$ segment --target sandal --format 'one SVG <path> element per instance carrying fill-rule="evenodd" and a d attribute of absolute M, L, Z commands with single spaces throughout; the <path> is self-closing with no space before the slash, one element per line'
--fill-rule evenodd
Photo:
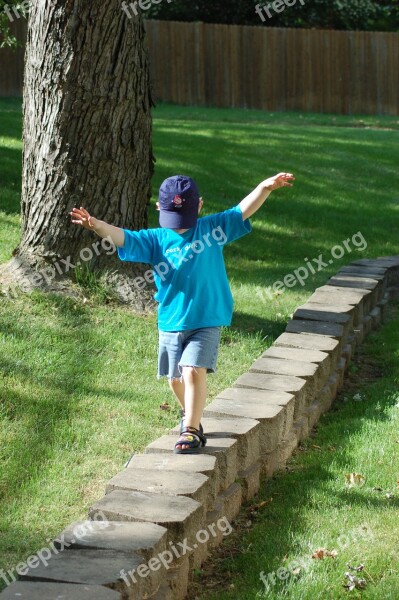
<path fill-rule="evenodd" d="M 201 431 L 193 427 L 184 427 L 182 431 L 178 440 L 175 445 L 174 453 L 179 454 L 191 454 L 198 453 L 201 447 L 205 446 L 207 442 L 206 438 Z M 189 447 L 185 449 L 178 449 L 177 446 L 180 445 L 185 445 Z"/>
<path fill-rule="evenodd" d="M 180 409 L 180 415 L 181 419 L 180 424 L 180 433 L 181 435 L 185 427 L 184 423 L 185 411 L 182 409 Z M 200 422 L 200 426 L 199 430 L 202 435 L 204 435 L 202 424 Z"/>

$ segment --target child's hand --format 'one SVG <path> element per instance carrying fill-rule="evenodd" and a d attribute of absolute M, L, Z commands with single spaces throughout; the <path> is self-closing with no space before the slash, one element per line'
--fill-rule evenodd
<path fill-rule="evenodd" d="M 264 183 L 265 187 L 270 191 L 272 191 L 281 187 L 292 187 L 292 184 L 288 181 L 294 181 L 295 177 L 290 173 L 280 173 L 276 175 L 267 179 Z"/>
<path fill-rule="evenodd" d="M 72 218 L 72 223 L 80 225 L 86 229 L 90 230 L 94 230 L 96 225 L 97 220 L 89 214 L 87 210 L 82 207 L 79 208 L 73 208 L 70 214 Z"/>

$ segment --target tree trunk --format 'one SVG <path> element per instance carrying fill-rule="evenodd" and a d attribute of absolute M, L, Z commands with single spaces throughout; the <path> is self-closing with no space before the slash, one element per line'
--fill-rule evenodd
<path fill-rule="evenodd" d="M 147 212 L 153 163 L 151 143 L 151 99 L 147 53 L 144 44 L 145 33 L 141 17 L 128 18 L 122 10 L 119 0 L 53 0 L 32 3 L 29 19 L 24 88 L 24 134 L 22 201 L 22 232 L 20 244 L 14 252 L 14 258 L 3 270 L 3 278 L 22 279 L 29 290 L 28 280 L 38 285 L 39 275 L 35 278 L 31 275 L 44 269 L 47 275 L 42 282 L 48 288 L 57 289 L 57 281 L 64 281 L 58 288 L 63 287 L 73 271 L 69 264 L 76 265 L 85 261 L 89 268 L 105 270 L 120 296 L 138 308 L 144 308 L 153 293 L 153 289 L 137 290 L 132 284 L 133 278 L 143 272 L 145 266 L 124 264 L 114 254 L 108 256 L 99 244 L 94 252 L 92 244 L 101 241 L 96 235 L 71 224 L 69 213 L 74 206 L 84 206 L 93 215 L 114 225 L 136 230 L 147 227 Z M 91 247 L 93 256 L 89 261 L 90 252 L 81 250 Z"/>

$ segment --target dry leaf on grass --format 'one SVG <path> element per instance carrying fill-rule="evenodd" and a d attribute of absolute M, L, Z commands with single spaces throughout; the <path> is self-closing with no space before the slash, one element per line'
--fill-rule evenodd
<path fill-rule="evenodd" d="M 334 549 L 330 551 L 328 549 L 324 548 L 320 548 L 316 550 L 312 553 L 312 558 L 317 559 L 323 559 L 327 557 L 336 558 L 338 554 L 336 550 Z"/>
<path fill-rule="evenodd" d="M 268 499 L 270 500 L 266 500 L 261 502 L 257 504 L 254 504 L 247 508 L 248 512 L 252 512 L 256 511 L 272 502 L 273 498 Z"/>
<path fill-rule="evenodd" d="M 160 409 L 163 410 L 170 410 L 171 407 L 170 406 L 168 403 L 164 403 L 160 405 Z"/>
<path fill-rule="evenodd" d="M 352 472 L 354 473 L 346 473 L 345 476 L 346 483 L 348 487 L 358 486 L 363 485 L 365 481 L 365 477 L 362 475 L 358 473 Z"/>

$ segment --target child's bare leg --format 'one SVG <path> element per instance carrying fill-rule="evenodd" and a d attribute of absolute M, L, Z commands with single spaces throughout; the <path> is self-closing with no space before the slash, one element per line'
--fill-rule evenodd
<path fill-rule="evenodd" d="M 200 423 L 205 406 L 207 393 L 207 384 L 206 380 L 207 372 L 207 368 L 200 368 L 183 366 L 184 394 L 185 418 L 185 426 L 199 429 Z M 178 444 L 177 449 L 185 449 L 190 447 L 188 445 L 182 444 Z"/>
<path fill-rule="evenodd" d="M 171 389 L 174 395 L 178 401 L 183 411 L 185 409 L 184 400 L 185 387 L 184 382 L 179 379 L 169 379 L 168 381 L 170 389 Z"/>

